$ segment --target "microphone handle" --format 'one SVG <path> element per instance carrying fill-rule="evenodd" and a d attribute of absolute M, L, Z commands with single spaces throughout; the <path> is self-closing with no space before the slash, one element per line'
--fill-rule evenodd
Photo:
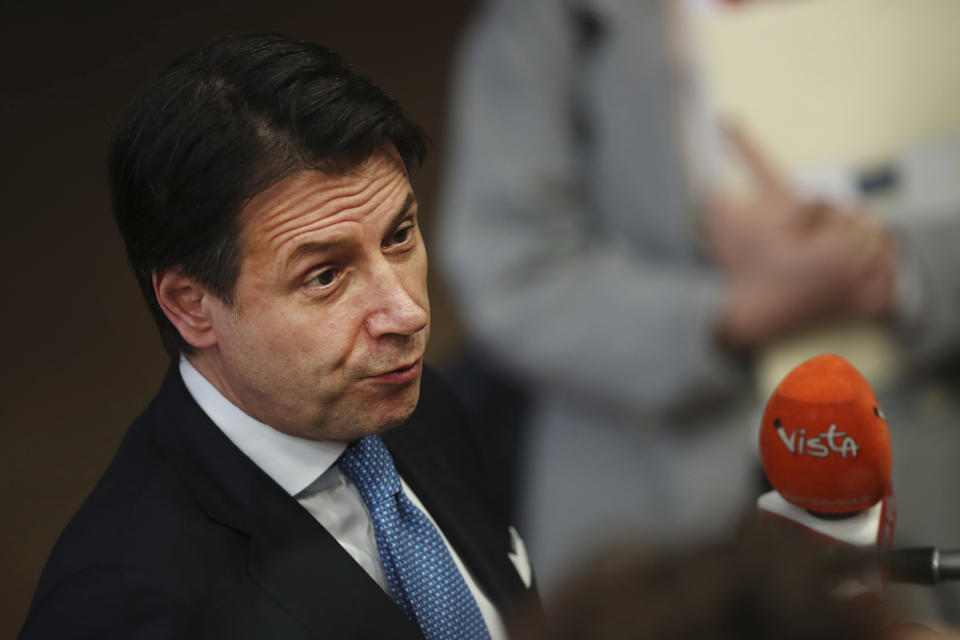
<path fill-rule="evenodd" d="M 932 585 L 943 581 L 960 579 L 960 550 L 942 550 L 936 547 L 922 547 L 918 548 L 897 549 L 892 550 L 887 554 L 890 579 L 895 582 L 899 582 Z"/>

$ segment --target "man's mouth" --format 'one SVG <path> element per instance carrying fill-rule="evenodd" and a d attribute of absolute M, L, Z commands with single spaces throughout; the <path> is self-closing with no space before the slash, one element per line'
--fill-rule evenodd
<path fill-rule="evenodd" d="M 411 363 L 371 377 L 374 381 L 390 384 L 401 384 L 409 382 L 415 379 L 420 373 L 422 366 L 422 356 Z"/>

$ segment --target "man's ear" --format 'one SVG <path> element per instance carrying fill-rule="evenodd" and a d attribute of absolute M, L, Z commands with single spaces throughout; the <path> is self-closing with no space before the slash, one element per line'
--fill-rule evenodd
<path fill-rule="evenodd" d="M 209 311 L 209 305 L 204 303 L 204 297 L 214 295 L 195 280 L 175 267 L 154 273 L 152 277 L 153 286 L 158 303 L 166 316 L 187 343 L 198 349 L 210 347 L 217 343 L 217 338 Z"/>

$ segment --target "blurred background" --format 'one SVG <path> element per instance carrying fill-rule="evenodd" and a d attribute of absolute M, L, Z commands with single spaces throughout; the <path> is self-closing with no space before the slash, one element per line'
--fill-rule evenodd
<path fill-rule="evenodd" d="M 63 527 L 102 473 L 127 426 L 153 396 L 168 362 L 128 267 L 108 206 L 104 161 L 112 123 L 127 102 L 176 55 L 224 32 L 275 31 L 331 46 L 397 99 L 434 142 L 427 164 L 414 178 L 431 259 L 432 336 L 427 360 L 454 372 L 464 394 L 478 402 L 497 397 L 492 454 L 515 466 L 520 445 L 552 459 L 571 481 L 583 477 L 585 461 L 624 471 L 608 480 L 629 491 L 635 518 L 620 499 L 553 511 L 592 524 L 608 524 L 605 536 L 638 530 L 668 536 L 750 504 L 751 473 L 757 473 L 755 433 L 764 399 L 785 371 L 815 352 L 839 351 L 865 372 L 889 414 L 906 542 L 960 547 L 960 512 L 950 507 L 960 485 L 958 403 L 959 287 L 937 275 L 960 272 L 960 264 L 932 259 L 909 263 L 910 283 L 926 282 L 920 301 L 907 295 L 904 312 L 921 338 L 903 343 L 879 313 L 814 313 L 817 323 L 780 324 L 769 335 L 745 330 L 750 345 L 716 358 L 691 351 L 696 325 L 712 326 L 726 278 L 739 268 L 703 242 L 698 225 L 703 203 L 678 195 L 694 182 L 735 187 L 746 180 L 716 130 L 702 124 L 720 114 L 738 119 L 803 197 L 825 198 L 843 210 L 866 206 L 883 225 L 917 221 L 941 241 L 899 255 L 942 257 L 960 240 L 952 220 L 960 219 L 960 75 L 955 37 L 960 19 L 954 0 L 610 1 L 494 0 L 488 3 L 358 0 L 348 3 L 258 2 L 67 3 L 8 6 L 1 28 L 0 110 L 6 237 L 0 295 L 6 351 L 0 418 L 3 520 L 0 561 L 0 637 L 12 637 L 19 630 L 43 563 Z M 579 256 L 580 240 L 595 257 L 612 237 L 618 262 L 636 261 L 638 272 L 684 273 L 683 278 L 657 280 L 642 298 L 619 286 L 609 306 L 597 286 L 584 298 L 518 285 L 537 283 L 540 245 L 518 245 L 531 230 L 555 256 Z M 507 467 L 502 488 L 531 530 L 556 524 L 544 512 L 552 503 Z M 546 189 L 535 206 L 561 215 L 546 225 L 509 191 L 517 182 Z M 629 172 L 603 157 L 609 132 L 638 163 Z M 563 434 L 533 427 L 550 451 L 512 431 L 560 415 Z M 549 577 L 560 576 L 573 537 L 548 549 Z M 676 297 L 677 304 L 659 336 L 644 316 Z M 933 615 L 960 620 L 956 596 L 944 592 Z M 579 329 L 612 339 L 583 359 L 565 347 L 592 348 Z M 755 220 L 739 219 L 723 228 L 735 239 L 751 235 Z M 551 161 L 543 173 L 526 174 L 524 154 Z M 687 136 L 668 140 L 663 123 L 681 121 Z M 557 112 L 570 119 L 570 131 L 551 130 Z M 616 216 L 635 205 L 637 222 L 624 222 Z M 580 288 L 590 283 L 557 262 Z M 586 146 L 543 144 L 553 136 Z M 624 183 L 641 196 L 623 201 Z M 938 323 L 924 324 L 932 302 Z M 596 528 L 576 533 L 601 541 Z M 700 488 L 725 489 L 723 500 Z M 604 446 L 612 458 L 589 457 Z M 553 405 L 544 389 L 563 397 Z M 682 406 L 659 404 L 670 395 Z"/>

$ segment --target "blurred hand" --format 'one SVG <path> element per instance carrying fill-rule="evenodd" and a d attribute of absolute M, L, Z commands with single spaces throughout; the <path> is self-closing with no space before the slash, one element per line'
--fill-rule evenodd
<path fill-rule="evenodd" d="M 805 200 L 794 191 L 775 167 L 740 129 L 730 129 L 729 136 L 749 170 L 755 187 L 748 195 L 715 194 L 710 200 L 707 221 L 708 242 L 713 258 L 730 279 L 731 289 L 719 326 L 720 338 L 736 350 L 752 350 L 785 334 L 834 316 L 870 316 L 882 313 L 890 306 L 897 258 L 891 234 L 862 212 L 845 210 L 826 202 Z"/>

